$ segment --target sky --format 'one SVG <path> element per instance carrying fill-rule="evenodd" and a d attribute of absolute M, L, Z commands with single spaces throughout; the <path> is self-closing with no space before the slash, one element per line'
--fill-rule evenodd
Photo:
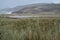
<path fill-rule="evenodd" d="M 60 0 L 0 0 L 0 9 L 8 8 L 12 8 L 18 6 L 27 5 L 27 4 L 40 3 L 60 3 Z"/>

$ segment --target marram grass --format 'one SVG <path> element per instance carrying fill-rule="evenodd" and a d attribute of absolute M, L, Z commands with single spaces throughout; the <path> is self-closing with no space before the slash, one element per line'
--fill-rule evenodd
<path fill-rule="evenodd" d="M 60 40 L 60 19 L 44 19 L 36 18 L 32 18 L 28 19 L 30 18 L 26 19 L 5 19 L 4 21 L 3 17 L 1 20 L 0 18 L 0 40 Z"/>

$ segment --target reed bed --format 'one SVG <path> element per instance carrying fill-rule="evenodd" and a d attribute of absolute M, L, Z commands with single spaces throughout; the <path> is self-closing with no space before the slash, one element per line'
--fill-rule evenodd
<path fill-rule="evenodd" d="M 52 18 L 48 19 L 44 19 L 36 18 L 32 18 L 28 19 L 30 18 L 26 19 L 8 19 L 4 20 L 3 18 L 1 19 L 0 20 L 0 40 L 60 40 L 60 19 L 50 19 Z M 8 22 L 8 20 L 9 20 L 9 21 Z M 11 20 L 11 21 L 10 22 L 10 20 Z"/>

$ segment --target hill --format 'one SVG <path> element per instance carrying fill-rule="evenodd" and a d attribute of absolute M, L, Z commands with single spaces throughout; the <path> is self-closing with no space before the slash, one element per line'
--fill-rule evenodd
<path fill-rule="evenodd" d="M 43 12 L 58 12 L 59 14 L 60 10 L 60 4 L 46 4 L 36 3 L 38 4 L 33 4 L 22 6 L 24 7 L 16 11 L 15 11 L 11 13 L 16 13 L 20 14 L 25 13 L 23 14 L 27 13 L 36 14 Z"/>
<path fill-rule="evenodd" d="M 18 13 L 18 14 L 27 13 L 29 13 L 36 14 L 42 12 L 60 12 L 60 4 L 54 4 L 50 3 L 52 4 L 44 3 L 35 3 L 37 4 L 32 4 L 21 6 L 17 6 L 13 8 L 7 8 L 0 10 L 1 13 L 1 11 L 4 12 L 4 11 L 7 12 Z"/>

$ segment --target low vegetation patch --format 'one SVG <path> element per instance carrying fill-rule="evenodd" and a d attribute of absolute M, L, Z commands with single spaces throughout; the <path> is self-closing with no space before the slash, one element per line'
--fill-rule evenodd
<path fill-rule="evenodd" d="M 4 18 L 0 18 L 0 40 L 60 40 L 60 19 L 43 19 L 37 18 L 33 18 L 19 19 L 12 19 Z"/>

